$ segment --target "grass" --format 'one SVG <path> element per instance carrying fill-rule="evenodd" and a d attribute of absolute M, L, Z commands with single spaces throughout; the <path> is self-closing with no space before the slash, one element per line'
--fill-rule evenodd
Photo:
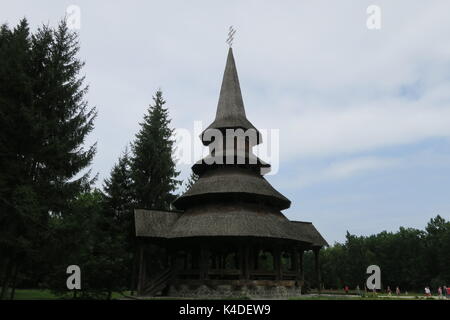
<path fill-rule="evenodd" d="M 16 289 L 15 291 L 15 295 L 14 299 L 17 300 L 54 300 L 59 298 L 59 297 L 53 294 L 50 290 L 34 289 Z"/>
<path fill-rule="evenodd" d="M 52 290 L 42 289 L 16 289 L 15 291 L 14 300 L 55 300 L 62 299 L 62 297 L 55 294 L 50 291 Z M 123 295 L 130 295 L 130 290 L 122 293 L 118 292 L 113 292 L 111 298 L 112 299 L 122 299 L 126 296 Z"/>

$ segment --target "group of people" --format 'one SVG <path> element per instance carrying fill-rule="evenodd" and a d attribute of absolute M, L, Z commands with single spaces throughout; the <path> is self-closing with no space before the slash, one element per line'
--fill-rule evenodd
<path fill-rule="evenodd" d="M 402 294 L 401 293 L 400 288 L 397 286 L 395 290 L 395 294 L 398 295 Z M 387 290 L 386 291 L 388 295 L 392 295 L 392 291 L 390 287 L 391 286 L 387 286 Z M 407 292 L 406 293 L 407 295 Z"/>
<path fill-rule="evenodd" d="M 438 297 L 441 299 L 450 299 L 450 287 L 444 286 L 442 287 L 438 287 L 437 294 L 438 292 Z M 428 286 L 426 287 L 425 288 L 425 296 L 430 297 L 428 296 L 432 296 L 430 288 Z"/>
<path fill-rule="evenodd" d="M 450 287 L 444 286 L 440 287 L 438 287 L 437 292 L 439 298 L 442 299 L 450 299 Z M 432 295 L 430 288 L 427 286 L 424 291 L 425 291 L 425 296 L 429 297 L 433 296 Z M 389 285 L 388 287 L 387 285 L 386 292 L 389 296 L 392 295 L 392 291 Z M 395 293 L 398 297 L 401 293 L 400 288 L 397 286 L 395 289 Z M 349 294 L 349 287 L 345 284 L 344 289 L 345 294 Z M 360 291 L 359 284 L 356 288 L 357 293 L 360 294 Z M 406 296 L 409 293 L 405 292 Z"/>

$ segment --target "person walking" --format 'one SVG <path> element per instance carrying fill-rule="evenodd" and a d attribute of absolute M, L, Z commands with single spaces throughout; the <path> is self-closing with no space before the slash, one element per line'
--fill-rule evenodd
<path fill-rule="evenodd" d="M 425 296 L 429 297 L 430 295 L 431 297 L 431 292 L 428 286 L 426 287 L 425 288 Z"/>
<path fill-rule="evenodd" d="M 391 295 L 391 291 L 390 286 L 387 286 L 387 292 L 390 297 Z"/>
<path fill-rule="evenodd" d="M 396 288 L 396 295 L 399 296 L 400 294 L 400 290 L 398 286 Z"/>
<path fill-rule="evenodd" d="M 445 300 L 446 299 L 448 298 L 448 294 L 447 289 L 448 289 L 444 284 L 443 288 L 443 292 Z"/>
<path fill-rule="evenodd" d="M 440 287 L 438 287 L 438 298 L 441 299 L 443 298 L 442 292 L 442 288 Z"/>

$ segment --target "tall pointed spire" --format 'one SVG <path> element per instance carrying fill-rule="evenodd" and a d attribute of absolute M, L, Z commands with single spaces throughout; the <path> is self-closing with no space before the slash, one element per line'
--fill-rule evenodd
<path fill-rule="evenodd" d="M 229 119 L 234 119 L 239 121 L 241 119 L 246 119 L 245 111 L 237 72 L 234 58 L 232 49 L 230 46 L 228 53 L 228 55 L 222 83 L 216 115 L 216 120 Z"/>
<path fill-rule="evenodd" d="M 223 78 L 215 120 L 207 129 L 241 128 L 245 130 L 249 129 L 253 129 L 257 131 L 253 125 L 246 117 L 245 110 L 240 87 L 239 80 L 232 49 L 230 46 L 229 50 Z"/>

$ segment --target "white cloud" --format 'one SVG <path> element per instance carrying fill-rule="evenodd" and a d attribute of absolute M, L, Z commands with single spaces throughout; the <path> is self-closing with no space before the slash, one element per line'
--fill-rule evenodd
<path fill-rule="evenodd" d="M 336 108 L 317 107 L 306 108 L 301 112 L 284 120 L 284 124 L 279 124 L 282 129 L 280 134 L 281 146 L 281 161 L 286 161 L 313 156 L 318 157 L 343 154 L 354 154 L 359 152 L 375 150 L 379 148 L 408 144 L 422 141 L 428 138 L 439 137 L 450 137 L 450 107 L 435 106 L 429 98 L 415 102 L 398 100 L 394 101 L 380 101 L 376 104 L 370 103 L 365 105 Z M 450 99 L 450 91 L 446 95 Z"/>
<path fill-rule="evenodd" d="M 399 159 L 385 158 L 367 157 L 365 158 L 360 158 L 352 159 L 348 161 L 334 164 L 329 167 L 325 172 L 325 176 L 336 179 L 345 178 L 365 171 L 390 167 L 399 163 Z"/>
<path fill-rule="evenodd" d="M 399 158 L 379 157 L 358 157 L 334 162 L 324 167 L 305 170 L 301 170 L 293 180 L 291 176 L 289 180 L 282 183 L 283 188 L 292 188 L 307 187 L 319 183 L 326 183 L 332 181 L 336 181 L 350 178 L 354 176 L 377 170 L 381 170 L 394 167 L 403 163 L 403 159 Z"/>

